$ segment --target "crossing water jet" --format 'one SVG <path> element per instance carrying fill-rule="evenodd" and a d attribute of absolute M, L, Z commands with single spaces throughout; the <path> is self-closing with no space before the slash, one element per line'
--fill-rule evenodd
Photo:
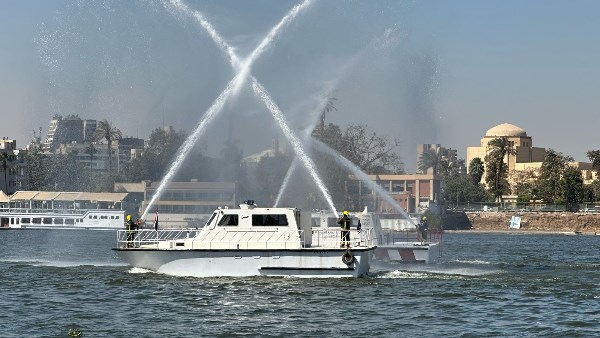
<path fill-rule="evenodd" d="M 375 38 L 366 46 L 349 58 L 338 70 L 338 75 L 334 77 L 334 80 L 328 82 L 326 88 L 320 98 L 319 103 L 309 116 L 307 131 L 302 136 L 303 143 L 311 136 L 311 132 L 316 125 L 333 92 L 337 87 L 349 70 L 355 67 L 360 61 L 368 56 L 368 52 L 372 50 L 380 50 L 383 48 L 389 48 L 392 44 L 390 41 L 398 40 L 394 38 L 395 34 L 394 29 L 388 28 L 379 36 Z M 292 176 L 296 170 L 298 161 L 295 157 L 287 171 L 274 203 L 274 207 L 278 205 L 284 193 L 288 186 Z"/>
<path fill-rule="evenodd" d="M 226 101 L 232 96 L 237 96 L 243 85 L 246 81 L 249 75 L 252 64 L 265 52 L 282 28 L 293 19 L 304 9 L 310 4 L 311 0 L 306 0 L 302 3 L 294 7 L 277 25 L 273 27 L 261 42 L 250 54 L 244 61 L 240 62 L 238 57 L 234 53 L 232 48 L 224 48 L 230 57 L 230 62 L 237 62 L 235 67 L 239 67 L 236 76 L 228 84 L 226 88 L 213 103 L 209 108 L 193 133 L 187 138 L 179 149 L 177 157 L 162 180 L 143 213 L 141 218 L 143 219 L 155 203 L 160 197 L 172 179 L 174 175 L 179 169 L 193 147 L 206 128 L 207 124 L 211 122 L 217 114 L 221 112 Z M 174 7 L 183 3 L 180 1 L 171 1 Z M 224 47 L 228 46 L 224 40 L 220 39 L 220 45 Z M 213 28 L 211 37 L 218 36 Z M 253 83 L 258 82 L 253 77 Z M 184 9 L 182 5 L 178 7 Z"/>
<path fill-rule="evenodd" d="M 407 219 L 414 223 L 410 217 L 406 212 L 388 193 L 357 166 L 355 164 L 348 160 L 336 151 L 328 146 L 324 143 L 313 138 L 312 137 L 309 144 L 317 150 L 323 152 L 332 156 L 333 159 L 343 166 L 351 171 L 361 181 L 365 183 L 370 189 L 374 191 L 387 202 L 397 211 Z"/>
<path fill-rule="evenodd" d="M 278 106 L 271 98 L 263 87 L 252 76 L 252 87 L 256 95 L 263 101 L 282 130 L 284 136 L 288 139 L 300 161 L 304 164 L 308 172 L 323 194 L 329 206 L 336 216 L 337 218 L 338 214 L 329 191 L 317 173 L 316 169 L 312 160 L 307 155 L 305 152 L 301 142 L 289 127 L 283 114 Z"/>

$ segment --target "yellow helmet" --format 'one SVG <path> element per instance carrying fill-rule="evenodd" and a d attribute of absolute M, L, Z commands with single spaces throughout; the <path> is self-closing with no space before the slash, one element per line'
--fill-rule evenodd
<path fill-rule="evenodd" d="M 428 218 L 425 216 L 423 216 L 423 220 L 426 220 Z"/>
<path fill-rule="evenodd" d="M 349 214 L 347 210 L 344 210 L 343 213 L 344 215 L 348 215 Z"/>
<path fill-rule="evenodd" d="M 130 221 L 131 219 L 131 215 L 127 215 L 126 217 L 127 221 Z"/>

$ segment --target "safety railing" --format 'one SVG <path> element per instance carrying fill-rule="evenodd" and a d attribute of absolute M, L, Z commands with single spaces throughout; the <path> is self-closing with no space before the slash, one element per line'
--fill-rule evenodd
<path fill-rule="evenodd" d="M 240 230 L 179 229 L 159 230 L 144 230 L 135 231 L 121 230 L 117 231 L 117 245 L 122 248 L 158 248 L 160 243 L 168 243 L 167 248 L 178 248 L 180 243 L 184 245 L 180 249 L 256 249 L 279 248 L 288 249 L 304 247 L 304 233 L 302 230 L 268 231 Z"/>
<path fill-rule="evenodd" d="M 303 230 L 228 230 L 188 229 L 151 230 L 144 229 L 135 231 L 121 230 L 117 231 L 117 245 L 121 248 L 159 248 L 159 243 L 170 243 L 161 247 L 188 249 L 267 249 L 276 248 L 291 249 L 307 247 Z M 311 247 L 333 248 L 346 247 L 368 247 L 374 245 L 374 241 L 372 229 L 356 230 L 349 230 L 349 240 L 342 240 L 342 229 L 314 229 L 312 233 Z"/>
<path fill-rule="evenodd" d="M 312 229 L 312 246 L 315 247 L 331 248 L 360 247 L 369 247 L 374 245 L 373 229 L 351 230 L 347 230 L 348 237 L 342 237 L 344 232 L 347 231 L 339 228 L 328 228 L 324 229 Z"/>
<path fill-rule="evenodd" d="M 395 243 L 419 242 L 438 243 L 442 243 L 442 233 L 443 235 L 442 229 L 432 228 L 426 230 L 426 238 L 423 237 L 420 231 L 410 230 L 385 230 L 378 234 L 378 244 L 383 245 L 391 245 Z"/>

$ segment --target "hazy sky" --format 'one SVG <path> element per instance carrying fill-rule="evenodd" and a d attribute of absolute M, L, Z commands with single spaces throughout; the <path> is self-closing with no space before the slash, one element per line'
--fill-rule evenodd
<path fill-rule="evenodd" d="M 600 1 L 444 1 L 316 1 L 290 24 L 251 70 L 285 112 L 293 128 L 299 130 L 314 122 L 314 109 L 323 96 L 335 97 L 337 110 L 327 115 L 327 120 L 343 126 L 357 122 L 401 143 L 399 151 L 409 171 L 415 170 L 415 148 L 417 143 L 439 143 L 457 150 L 464 159 L 467 146 L 477 146 L 486 130 L 505 121 L 524 128 L 533 139 L 534 146 L 552 148 L 585 162 L 585 151 L 600 148 L 596 129 L 600 123 L 600 45 L 598 38 L 600 31 Z M 234 74 L 225 55 L 191 18 L 166 10 L 160 1 L 65 1 L 7 0 L 0 3 L 0 136 L 17 139 L 19 146 L 24 146 L 40 126 L 46 134 L 50 117 L 56 113 L 112 121 L 125 135 L 147 137 L 151 130 L 164 124 L 190 132 Z M 298 1 L 260 0 L 202 1 L 182 0 L 192 8 L 201 11 L 240 56 L 246 56 L 268 32 Z M 217 153 L 226 137 L 238 138 L 246 156 L 269 146 L 278 129 L 265 109 L 246 88 L 235 101 L 230 102 L 201 139 L 206 150 Z"/>

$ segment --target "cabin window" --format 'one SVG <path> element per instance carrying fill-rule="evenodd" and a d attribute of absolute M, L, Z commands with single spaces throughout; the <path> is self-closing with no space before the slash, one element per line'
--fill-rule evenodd
<path fill-rule="evenodd" d="M 30 218 L 22 218 L 22 224 L 29 224 L 30 222 Z"/>
<path fill-rule="evenodd" d="M 120 216 L 115 216 L 115 220 L 116 218 L 118 221 L 119 217 Z"/>
<path fill-rule="evenodd" d="M 218 225 L 221 226 L 237 226 L 238 224 L 238 215 L 236 214 L 227 214 L 223 216 L 223 218 L 219 221 Z"/>
<path fill-rule="evenodd" d="M 75 223 L 73 219 L 65 219 L 64 223 L 68 225 L 74 225 L 74 223 Z"/>
<path fill-rule="evenodd" d="M 95 215 L 94 214 L 93 219 L 97 219 L 97 215 Z"/>
<path fill-rule="evenodd" d="M 43 224 L 52 224 L 52 218 L 44 218 L 43 220 Z"/>
<path fill-rule="evenodd" d="M 311 218 L 311 226 L 314 227 L 320 227 L 320 217 L 315 217 Z"/>
<path fill-rule="evenodd" d="M 14 218 L 10 218 L 10 224 L 14 224 L 15 220 Z"/>
<path fill-rule="evenodd" d="M 16 224 L 19 224 L 20 220 L 18 217 L 16 220 Z"/>
<path fill-rule="evenodd" d="M 92 219 L 92 215 L 91 216 L 90 214 L 89 219 Z"/>
<path fill-rule="evenodd" d="M 33 224 L 41 224 L 41 218 L 33 218 L 32 221 Z"/>
<path fill-rule="evenodd" d="M 205 225 L 209 225 L 213 220 L 216 216 L 217 214 L 218 213 L 213 213 L 212 215 Z"/>
<path fill-rule="evenodd" d="M 336 223 L 338 219 L 334 217 L 328 217 L 327 220 L 327 227 L 340 227 L 340 225 Z"/>
<path fill-rule="evenodd" d="M 270 214 L 268 215 L 252 215 L 252 226 L 288 226 L 287 216 L 284 214 Z"/>
<path fill-rule="evenodd" d="M 114 219 L 114 216 L 111 216 L 111 219 Z"/>
<path fill-rule="evenodd" d="M 58 224 L 62 225 L 63 223 L 63 219 L 61 218 L 58 218 L 54 219 L 54 224 Z"/>

